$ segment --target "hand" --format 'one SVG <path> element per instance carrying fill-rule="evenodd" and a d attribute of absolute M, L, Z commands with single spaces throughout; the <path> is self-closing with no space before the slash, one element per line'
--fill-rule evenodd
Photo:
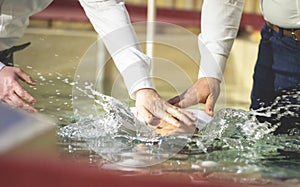
<path fill-rule="evenodd" d="M 205 111 L 208 115 L 213 116 L 214 107 L 218 97 L 220 93 L 220 81 L 214 78 L 200 78 L 188 89 L 183 93 L 182 94 L 171 99 L 168 102 L 173 105 L 181 108 L 185 108 L 199 103 L 205 103 Z"/>
<path fill-rule="evenodd" d="M 19 83 L 19 79 L 30 85 L 36 85 L 35 81 L 31 78 L 31 76 L 26 73 L 19 68 L 15 67 L 4 67 L 4 68 L 0 70 L 0 100 L 1 100 L 12 106 L 22 108 L 29 111 L 36 112 L 36 109 L 29 105 L 35 102 L 35 99 L 26 91 L 24 89 Z"/>
<path fill-rule="evenodd" d="M 192 113 L 185 111 L 170 104 L 166 101 L 160 97 L 156 91 L 152 89 L 142 89 L 137 91 L 136 96 L 136 105 L 137 115 L 143 116 L 142 117 L 147 124 L 154 125 L 158 125 L 161 119 L 177 127 L 179 127 L 182 125 L 188 125 L 188 126 L 192 125 L 195 120 L 196 122 L 196 118 L 192 115 Z"/>

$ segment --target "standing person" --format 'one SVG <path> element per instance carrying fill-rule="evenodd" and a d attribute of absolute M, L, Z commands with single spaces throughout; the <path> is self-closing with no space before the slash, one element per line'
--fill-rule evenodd
<path fill-rule="evenodd" d="M 101 37 L 107 49 L 114 61 L 123 78 L 131 98 L 136 99 L 136 107 L 138 115 L 142 116 L 145 121 L 150 124 L 155 124 L 157 119 L 162 119 L 175 126 L 179 126 L 183 124 L 191 125 L 195 119 L 191 114 L 182 110 L 181 109 L 170 104 L 158 95 L 152 82 L 152 78 L 150 74 L 152 66 L 152 62 L 150 58 L 142 52 L 141 48 L 137 39 L 136 34 L 131 24 L 130 19 L 123 0 L 108 0 L 104 1 L 90 0 L 79 0 L 95 30 Z"/>
<path fill-rule="evenodd" d="M 102 1 L 94 0 L 80 0 L 80 2 L 91 21 L 95 29 L 100 35 L 114 60 L 124 79 L 131 98 L 136 99 L 136 107 L 138 112 L 148 124 L 154 124 L 157 119 L 162 119 L 170 123 L 175 126 L 186 125 L 191 125 L 196 119 L 188 112 L 186 112 L 170 104 L 158 95 L 154 87 L 150 75 L 151 63 L 151 59 L 144 54 L 139 46 L 123 1 L 119 0 L 106 0 Z M 30 16 L 46 8 L 53 0 L 1 0 L 0 39 L 0 56 L 8 56 L 3 54 L 7 53 L 11 56 L 15 48 L 13 47 L 24 32 L 28 24 Z M 31 105 L 35 100 L 30 94 L 25 91 L 23 87 L 19 84 L 19 79 L 31 85 L 35 85 L 34 80 L 19 68 L 5 66 L 12 65 L 11 58 L 4 58 L 0 64 L 0 99 L 5 102 L 13 106 L 22 108 L 32 111 L 37 111 Z"/>
<path fill-rule="evenodd" d="M 244 4 L 244 0 L 204 0 L 202 8 L 201 23 L 201 32 L 198 37 L 199 44 L 199 48 L 201 55 L 201 62 L 197 81 L 188 89 L 184 93 L 169 100 L 170 103 L 176 106 L 183 108 L 200 103 L 206 103 L 205 108 L 205 112 L 210 115 L 213 115 L 214 107 L 220 92 L 220 84 L 223 78 L 223 72 L 225 68 L 226 62 L 232 47 L 235 38 L 236 38 L 239 27 Z"/>
<path fill-rule="evenodd" d="M 299 94 L 300 74 L 300 0 L 289 0 L 285 1 L 273 0 L 261 0 L 261 9 L 265 20 L 265 24 L 261 31 L 261 40 L 259 46 L 259 51 L 253 77 L 253 86 L 251 94 L 251 104 L 250 108 L 255 110 L 263 106 L 269 106 L 273 104 L 276 97 L 282 94 L 287 94 L 279 102 L 278 107 L 282 106 L 286 106 L 290 103 L 294 104 L 290 112 L 294 113 L 294 117 L 288 115 L 280 119 L 281 125 L 277 131 L 286 132 L 287 127 L 299 127 L 300 122 L 299 115 L 300 98 Z M 224 64 L 231 47 L 231 41 L 235 38 L 229 33 L 236 33 L 237 26 L 239 22 L 239 16 L 231 16 L 240 14 L 243 0 L 233 0 L 231 1 L 217 0 L 212 1 L 206 0 L 203 5 L 202 32 L 199 37 L 213 57 L 217 64 L 224 69 Z M 217 97 L 219 93 L 219 83 L 215 81 L 206 80 L 201 77 L 188 89 L 182 94 L 171 99 L 170 103 L 180 107 L 187 107 L 202 102 L 215 103 Z M 221 80 L 221 73 L 217 67 L 213 66 L 214 62 L 207 62 L 202 59 L 201 66 L 202 69 L 209 70 L 207 76 Z M 273 120 L 279 120 L 271 117 L 266 120 L 273 122 Z M 210 85 L 210 89 L 202 89 L 208 86 L 206 85 Z M 295 91 L 292 92 L 285 92 L 286 89 Z M 219 8 L 222 3 L 224 4 L 223 8 Z M 232 4 L 231 8 L 228 4 Z M 220 74 L 215 73 L 220 72 Z"/>
<path fill-rule="evenodd" d="M 29 22 L 29 17 L 34 14 L 42 10 L 48 6 L 53 0 L 40 0 L 42 1 L 34 0 L 20 0 L 22 1 L 14 0 L 0 0 L 0 44 L 0 100 L 12 106 L 22 108 L 26 110 L 35 112 L 37 110 L 30 105 L 35 102 L 35 99 L 20 85 L 19 80 L 21 80 L 30 85 L 34 85 L 36 84 L 29 74 L 26 73 L 17 67 L 13 67 L 13 53 L 17 50 L 27 46 L 18 47 L 14 46 L 22 36 Z"/>

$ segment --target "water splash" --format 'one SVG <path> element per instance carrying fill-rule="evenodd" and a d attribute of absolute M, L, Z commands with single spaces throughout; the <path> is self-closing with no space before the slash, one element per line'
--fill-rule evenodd
<path fill-rule="evenodd" d="M 299 184 L 300 169 L 299 171 L 300 161 L 300 128 L 296 125 L 299 120 L 299 92 L 290 92 L 288 95 L 284 94 L 276 98 L 276 102 L 269 106 L 261 108 L 257 110 L 246 111 L 227 108 L 220 110 L 209 124 L 200 132 L 192 137 L 186 148 L 182 150 L 182 154 L 194 154 L 190 156 L 193 164 L 209 161 L 217 165 L 204 170 L 206 172 L 228 172 L 237 174 L 244 174 L 257 172 L 266 179 L 278 179 L 282 180 L 291 179 L 295 179 L 296 183 Z M 281 124 L 281 121 L 287 118 L 293 118 L 296 123 L 287 127 L 282 127 L 287 124 Z M 195 160 L 194 156 L 200 153 L 199 148 L 207 153 L 199 157 Z M 284 128 L 286 133 L 277 133 L 280 128 Z M 263 121 L 258 120 L 261 116 L 265 117 Z M 286 98 L 298 99 L 292 101 Z M 286 105 L 281 105 L 283 100 Z"/>
<path fill-rule="evenodd" d="M 161 136 L 152 128 L 136 118 L 128 105 L 112 97 L 100 93 L 93 89 L 94 85 L 91 83 L 86 82 L 80 87 L 76 85 L 76 89 L 90 99 L 94 100 L 94 107 L 97 112 L 90 115 L 81 115 L 80 111 L 76 114 L 79 116 L 77 122 L 61 128 L 58 133 L 60 137 L 75 140 L 83 140 L 87 142 L 87 147 L 98 153 L 111 161 L 117 161 L 123 165 L 145 166 L 155 164 L 166 160 L 182 149 L 186 144 L 192 134 L 183 136 L 180 133 L 173 136 L 169 136 L 167 137 Z M 203 125 L 199 119 L 199 126 Z"/>
<path fill-rule="evenodd" d="M 237 150 L 243 150 L 248 148 L 252 146 L 258 140 L 259 140 L 272 131 L 268 124 L 264 123 L 259 123 L 255 117 L 248 112 L 241 110 L 226 108 L 227 109 L 222 109 L 218 112 L 210 123 L 201 131 L 196 135 L 195 135 L 193 139 L 196 143 L 197 147 L 207 151 L 207 147 L 210 147 L 217 140 L 215 139 L 221 140 L 224 145 L 222 145 L 222 148 L 231 148 Z"/>
<path fill-rule="evenodd" d="M 98 115 L 88 116 L 84 118 L 79 118 L 75 116 L 61 114 L 60 124 L 69 124 L 59 129 L 59 134 L 61 139 L 71 145 L 77 142 L 78 146 L 70 146 L 68 151 L 85 150 L 91 150 L 98 155 L 113 161 L 125 161 L 129 164 L 142 165 L 145 163 L 143 159 L 138 160 L 140 163 L 133 162 L 137 157 L 151 160 L 156 158 L 156 164 L 160 160 L 170 159 L 175 154 L 170 154 L 170 147 L 174 146 L 173 152 L 181 151 L 193 165 L 199 164 L 201 168 L 207 166 L 201 162 L 209 161 L 217 164 L 204 171 L 225 171 L 236 173 L 246 173 L 252 171 L 262 171 L 267 177 L 281 178 L 296 177 L 300 170 L 295 166 L 299 166 L 300 138 L 299 128 L 292 128 L 288 134 L 274 135 L 277 129 L 281 127 L 280 120 L 287 116 L 292 116 L 299 119 L 299 105 L 294 102 L 290 102 L 291 98 L 299 102 L 299 91 L 292 92 L 287 92 L 277 97 L 272 105 L 266 107 L 264 106 L 256 110 L 246 111 L 227 108 L 219 111 L 208 125 L 202 130 L 190 137 L 162 137 L 156 134 L 152 128 L 148 128 L 137 123 L 127 104 L 116 99 L 99 93 L 93 89 L 94 85 L 87 82 L 81 90 L 83 92 L 93 99 L 98 111 Z M 58 88 L 54 87 L 58 82 L 71 87 L 76 86 L 77 82 L 72 82 L 70 78 L 66 78 L 59 74 L 54 73 L 47 75 L 39 74 L 42 86 L 48 85 L 53 86 L 53 94 L 49 95 L 48 101 L 54 104 L 60 101 L 56 93 L 62 93 L 64 85 Z M 261 117 L 275 119 L 271 122 L 257 120 Z M 277 168 L 279 163 L 284 162 L 289 168 Z M 66 102 L 62 105 L 70 107 L 70 101 Z M 273 172 L 276 167 L 278 172 Z M 55 109 L 59 108 L 63 106 L 59 105 Z M 61 123 L 66 120 L 69 123 Z M 41 108 L 42 111 L 47 108 Z M 295 158 L 291 159 L 293 154 Z"/>
<path fill-rule="evenodd" d="M 256 110 L 246 111 L 227 108 L 219 111 L 208 125 L 197 134 L 194 135 L 189 141 L 194 143 L 199 152 L 207 152 L 207 148 L 214 146 L 214 144 L 222 142 L 222 148 L 229 148 L 241 151 L 255 148 L 256 144 L 265 138 L 268 140 L 274 139 L 269 136 L 280 126 L 280 123 L 272 124 L 266 121 L 261 122 L 256 118 L 261 116 L 268 117 L 273 116 L 274 119 L 279 119 L 287 115 L 299 117 L 299 115 L 294 108 L 300 107 L 295 104 L 284 102 L 286 105 L 282 107 L 283 99 L 287 98 L 286 94 L 276 98 L 275 102 L 270 106 Z M 116 136 L 127 134 L 126 135 L 128 139 L 137 138 L 146 138 L 146 140 L 153 142 L 158 136 L 153 129 L 149 128 L 137 120 L 132 113 L 128 105 L 112 97 L 101 94 L 93 89 L 94 85 L 93 84 L 85 83 L 84 89 L 76 88 L 91 98 L 93 98 L 100 112 L 103 111 L 101 116 L 90 116 L 90 118 L 82 119 L 76 123 L 64 128 L 64 130 L 71 129 L 74 125 L 73 131 L 78 131 L 77 133 L 73 132 L 60 132 L 64 137 L 75 138 L 96 138 L 100 136 L 104 136 L 108 134 Z M 291 97 L 298 99 L 299 92 L 297 92 Z M 297 133 L 297 129 L 293 129 L 293 134 Z M 292 93 L 288 93 L 290 97 Z"/>

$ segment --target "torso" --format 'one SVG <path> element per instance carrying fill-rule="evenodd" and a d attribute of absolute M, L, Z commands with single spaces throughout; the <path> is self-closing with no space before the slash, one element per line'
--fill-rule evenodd
<path fill-rule="evenodd" d="M 261 0 L 261 7 L 265 20 L 266 20 L 280 27 L 285 28 L 300 28 L 300 0 Z"/>

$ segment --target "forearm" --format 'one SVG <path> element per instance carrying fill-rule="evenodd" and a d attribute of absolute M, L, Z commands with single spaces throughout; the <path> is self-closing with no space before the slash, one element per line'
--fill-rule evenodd
<path fill-rule="evenodd" d="M 128 14 L 123 2 L 113 0 L 102 2 L 98 2 L 95 0 L 79 0 L 94 27 L 101 37 L 106 47 L 113 59 L 117 67 L 122 75 L 128 90 L 131 97 L 135 99 L 135 92 L 140 89 L 145 88 L 154 88 L 152 83 L 150 74 L 151 66 L 151 59 L 146 55 L 142 51 L 133 28 L 132 28 Z"/>
<path fill-rule="evenodd" d="M 243 8 L 244 0 L 231 0 L 233 1 L 225 0 L 205 0 L 202 8 L 201 27 L 201 33 L 198 38 L 199 38 L 199 47 L 201 55 L 201 61 L 199 74 L 198 78 L 205 77 L 211 77 L 216 78 L 221 81 L 223 73 L 228 56 L 232 47 L 233 42 L 236 37 L 238 31 Z"/>

